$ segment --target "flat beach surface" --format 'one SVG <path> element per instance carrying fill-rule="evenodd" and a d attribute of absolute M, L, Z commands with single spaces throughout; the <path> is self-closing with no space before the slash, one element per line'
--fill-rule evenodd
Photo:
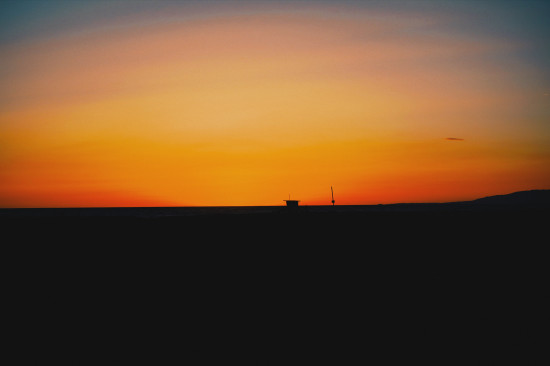
<path fill-rule="evenodd" d="M 17 232 L 21 240 L 37 235 L 54 240 L 69 238 L 74 243 L 83 243 L 96 240 L 95 236 L 101 236 L 100 242 L 123 245 L 129 242 L 160 245 L 176 242 L 218 244 L 297 244 L 301 245 L 326 244 L 348 244 L 364 242 L 370 245 L 385 243 L 400 245 L 412 242 L 441 245 L 455 243 L 465 246 L 476 244 L 483 245 L 509 244 L 513 241 L 525 245 L 541 242 L 550 205 L 546 202 L 530 202 L 517 204 L 469 201 L 471 202 L 340 206 L 310 206 L 288 207 L 284 206 L 190 207 L 71 208 L 56 208 L 0 209 L 0 224 L 3 230 Z"/>
<path fill-rule="evenodd" d="M 120 335 L 130 344 L 133 335 L 148 332 L 171 342 L 186 333 L 186 344 L 199 351 L 206 362 L 221 358 L 211 347 L 225 350 L 222 359 L 246 359 L 260 365 L 351 364 L 356 358 L 385 365 L 416 361 L 424 363 L 481 365 L 502 364 L 536 365 L 536 352 L 548 339 L 538 335 L 543 331 L 545 283 L 548 273 L 546 257 L 548 208 L 547 204 L 495 205 L 456 203 L 359 206 L 241 207 L 88 208 L 76 209 L 0 209 L 0 221 L 5 238 L 3 246 L 13 296 L 24 329 L 32 329 L 38 339 L 50 339 L 54 328 L 88 337 L 125 347 Z M 80 341 L 64 339 L 65 344 L 81 348 Z"/>

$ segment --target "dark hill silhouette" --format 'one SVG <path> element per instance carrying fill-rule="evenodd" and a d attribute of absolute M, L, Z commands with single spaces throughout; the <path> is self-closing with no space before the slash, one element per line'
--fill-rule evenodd
<path fill-rule="evenodd" d="M 550 190 L 530 190 L 528 191 L 523 191 L 515 192 L 510 194 L 490 196 L 474 200 L 468 202 L 480 204 L 503 205 L 546 205 L 550 204 Z"/>

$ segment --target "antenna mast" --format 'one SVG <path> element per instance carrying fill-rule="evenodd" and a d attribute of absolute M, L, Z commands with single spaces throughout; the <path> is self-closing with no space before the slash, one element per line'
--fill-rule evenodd
<path fill-rule="evenodd" d="M 333 191 L 333 187 L 331 185 L 331 189 L 332 201 L 331 200 L 333 207 L 335 203 Z"/>

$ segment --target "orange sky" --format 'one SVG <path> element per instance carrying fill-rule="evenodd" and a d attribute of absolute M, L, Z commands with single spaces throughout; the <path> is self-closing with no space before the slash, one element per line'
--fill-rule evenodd
<path fill-rule="evenodd" d="M 421 16 L 361 9 L 342 13 L 327 5 L 283 11 L 260 7 L 254 12 L 205 11 L 196 17 L 171 17 L 164 21 L 148 22 L 148 13 L 129 15 L 110 26 L 104 25 L 5 42 L 0 47 L 0 207 L 166 206 L 281 205 L 289 195 L 307 205 L 330 204 L 330 186 L 334 186 L 336 204 L 362 204 L 455 201 L 522 190 L 550 188 L 550 87 L 541 82 L 547 76 L 520 57 L 529 45 L 490 33 L 468 34 L 445 28 L 451 15 L 443 13 Z"/>

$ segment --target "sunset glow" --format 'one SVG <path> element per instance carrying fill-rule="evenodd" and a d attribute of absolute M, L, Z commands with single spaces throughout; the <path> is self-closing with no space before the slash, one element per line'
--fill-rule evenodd
<path fill-rule="evenodd" d="M 0 77 L 0 207 L 176 206 L 281 205 L 288 195 L 306 205 L 330 204 L 332 185 L 337 204 L 362 204 L 458 201 L 523 190 L 550 188 L 550 28 L 545 19 L 550 7 L 545 2 L 358 2 L 354 1 L 254 2 L 134 2 L 130 1 L 34 2 L 1 2 Z"/>

